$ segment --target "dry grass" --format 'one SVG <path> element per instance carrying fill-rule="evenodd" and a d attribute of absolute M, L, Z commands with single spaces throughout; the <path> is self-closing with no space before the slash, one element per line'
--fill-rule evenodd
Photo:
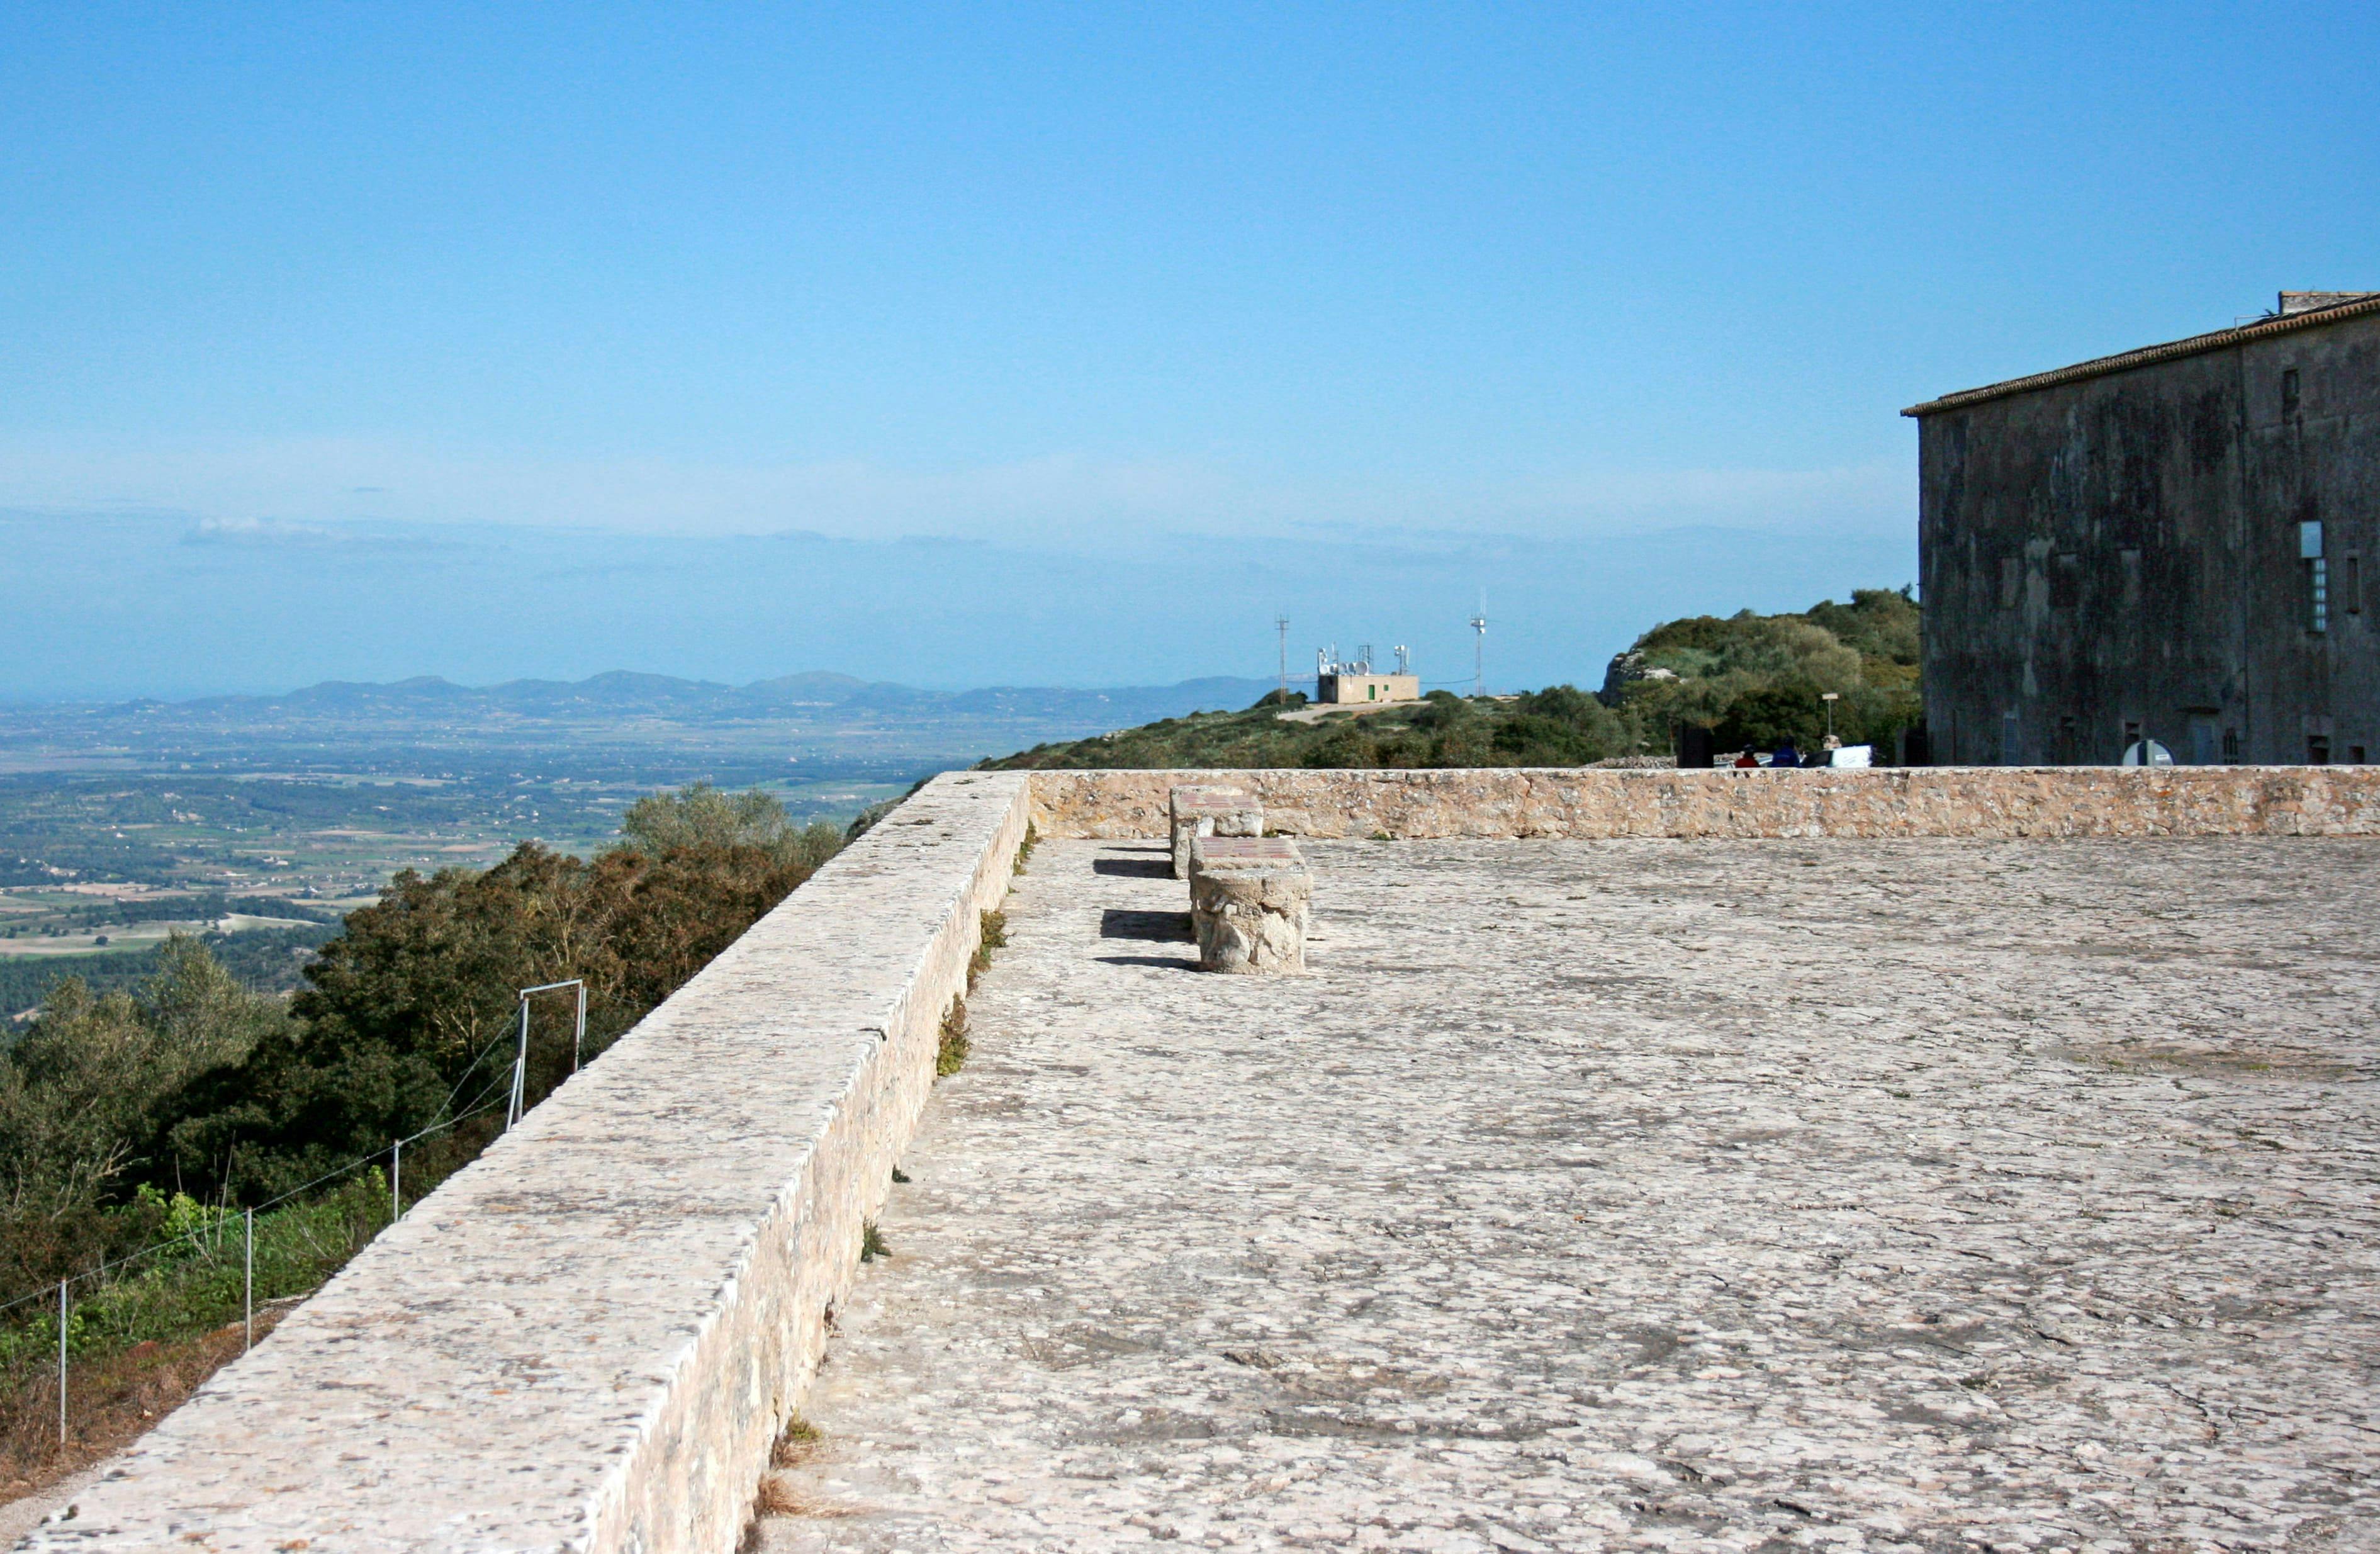
<path fill-rule="evenodd" d="M 40 1491 L 123 1449 L 182 1402 L 216 1370 L 243 1352 L 242 1324 L 233 1323 L 193 1338 L 167 1342 L 144 1342 L 113 1357 L 75 1363 L 68 1378 L 68 1439 L 62 1449 L 57 1435 L 57 1392 L 54 1371 L 45 1368 L 23 1380 L 0 1400 L 0 1504 Z M 280 1310 L 260 1309 L 256 1325 L 260 1341 L 276 1324 Z"/>
<path fill-rule="evenodd" d="M 795 1482 L 790 1475 L 776 1472 L 762 1475 L 755 1502 L 757 1514 L 767 1516 L 841 1517 L 855 1514 L 854 1508 L 812 1493 Z"/>
<path fill-rule="evenodd" d="M 789 1422 L 772 1451 L 772 1471 L 762 1474 L 755 1499 L 755 1516 L 842 1517 L 856 1514 L 856 1508 L 823 1498 L 803 1487 L 791 1473 L 781 1471 L 798 1467 L 813 1459 L 823 1442 L 822 1431 L 797 1415 Z"/>

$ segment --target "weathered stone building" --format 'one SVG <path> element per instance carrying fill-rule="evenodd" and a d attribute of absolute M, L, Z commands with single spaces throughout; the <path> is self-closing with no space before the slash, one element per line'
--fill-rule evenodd
<path fill-rule="evenodd" d="M 2141 736 L 2163 742 L 2181 763 L 2365 761 L 2380 751 L 2380 628 L 2366 605 L 2364 571 L 2380 552 L 2380 293 L 2282 293 L 2277 312 L 2248 324 L 1945 396 L 1903 412 L 1920 421 L 1925 701 L 1935 760 L 1953 765 L 2110 763 Z"/>

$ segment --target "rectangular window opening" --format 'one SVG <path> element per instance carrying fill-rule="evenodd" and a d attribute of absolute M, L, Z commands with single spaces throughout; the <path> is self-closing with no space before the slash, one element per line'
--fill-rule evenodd
<path fill-rule="evenodd" d="M 2350 554 L 2344 558 L 2341 595 L 2345 613 L 2352 617 L 2362 613 L 2362 596 L 2359 555 Z"/>
<path fill-rule="evenodd" d="M 2292 368 L 2284 370 L 2281 381 L 2281 413 L 2284 419 L 2294 418 L 2299 414 L 2301 400 L 2299 370 Z"/>
<path fill-rule="evenodd" d="M 2062 553 L 2054 556 L 2050 578 L 2050 605 L 2055 610 L 2071 610 L 2081 606 L 2082 573 L 2080 555 L 2072 553 Z"/>
<path fill-rule="evenodd" d="M 2189 760 L 2191 764 L 2201 766 L 2216 764 L 2218 760 L 2218 745 L 2213 712 L 2209 710 L 2191 711 L 2188 721 L 2189 745 Z"/>
<path fill-rule="evenodd" d="M 2241 764 L 2241 739 L 2237 728 L 2227 728 L 2224 732 L 2222 743 L 2224 764 Z"/>
<path fill-rule="evenodd" d="M 2326 560 L 2317 555 L 2310 563 L 2310 612 L 2309 629 L 2317 634 L 2326 632 L 2328 617 Z"/>
<path fill-rule="evenodd" d="M 2348 760 L 2350 764 L 2359 765 L 2367 764 L 2366 748 L 2363 745 L 2350 745 L 2348 748 Z"/>
<path fill-rule="evenodd" d="M 2307 760 L 2309 764 L 2330 764 L 2331 749 L 2329 737 L 2325 735 L 2309 735 L 2306 740 Z"/>

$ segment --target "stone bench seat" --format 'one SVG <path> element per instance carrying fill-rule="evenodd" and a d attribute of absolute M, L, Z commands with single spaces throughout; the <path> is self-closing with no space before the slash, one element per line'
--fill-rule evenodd
<path fill-rule="evenodd" d="M 1199 837 L 1261 837 L 1264 828 L 1261 800 L 1243 789 L 1219 784 L 1183 784 L 1172 788 L 1169 798 L 1173 877 L 1187 880 L 1190 876 L 1190 846 Z"/>
<path fill-rule="evenodd" d="M 1202 970 L 1272 976 L 1304 971 L 1304 941 L 1310 913 L 1312 877 L 1295 843 L 1286 838 L 1208 836 L 1192 841 L 1190 876 L 1193 924 Z"/>

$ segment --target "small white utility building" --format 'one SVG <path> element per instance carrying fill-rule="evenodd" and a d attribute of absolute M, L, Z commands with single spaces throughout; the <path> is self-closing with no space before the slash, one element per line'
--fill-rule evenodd
<path fill-rule="evenodd" d="M 1393 673 L 1374 673 L 1368 643 L 1351 659 L 1340 660 L 1334 648 L 1318 650 L 1316 702 L 1326 705 L 1374 705 L 1420 699 L 1421 692 L 1417 675 L 1410 672 L 1406 649 L 1401 646 L 1392 649 L 1397 662 Z"/>

